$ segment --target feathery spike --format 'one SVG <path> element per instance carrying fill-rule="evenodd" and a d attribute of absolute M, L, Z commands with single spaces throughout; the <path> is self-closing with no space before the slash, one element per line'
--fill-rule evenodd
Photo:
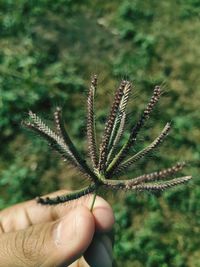
<path fill-rule="evenodd" d="M 176 178 L 169 181 L 164 182 L 160 183 L 148 184 L 149 183 L 140 184 L 130 187 L 129 186 L 125 189 L 129 190 L 130 188 L 130 190 L 149 191 L 163 191 L 170 188 L 178 185 L 183 184 L 187 182 L 193 178 L 190 176 L 186 176 L 184 177 Z"/>
<path fill-rule="evenodd" d="M 160 135 L 147 147 L 140 151 L 136 154 L 131 157 L 124 162 L 119 165 L 113 173 L 113 175 L 118 175 L 122 173 L 128 169 L 126 168 L 128 168 L 134 163 L 145 156 L 161 144 L 162 144 L 166 137 L 168 135 L 171 128 L 170 124 L 168 123 L 167 123 Z"/>
<path fill-rule="evenodd" d="M 143 126 L 145 122 L 149 117 L 154 107 L 158 101 L 161 95 L 161 88 L 158 86 L 157 85 L 154 89 L 154 91 L 149 103 L 148 104 L 141 116 L 139 120 L 136 124 L 132 129 L 128 140 L 116 156 L 113 160 L 109 166 L 107 170 L 108 175 L 112 175 L 114 171 L 119 165 L 122 161 L 127 155 L 131 147 L 135 144 L 137 135 Z"/>
<path fill-rule="evenodd" d="M 103 136 L 102 141 L 100 148 L 99 167 L 99 172 L 101 173 L 105 171 L 105 165 L 108 153 L 108 148 L 110 136 L 113 128 L 114 124 L 119 108 L 125 87 L 128 82 L 124 80 L 123 80 L 120 85 L 115 94 L 115 96 L 113 104 L 111 109 L 110 114 L 107 120 Z"/>
<path fill-rule="evenodd" d="M 68 161 L 75 167 L 79 166 L 78 165 L 78 163 L 70 153 L 68 150 L 68 149 L 65 144 L 64 144 L 61 142 L 63 141 L 58 138 L 54 138 L 54 135 L 49 135 L 38 127 L 38 126 L 33 123 L 25 121 L 23 121 L 23 125 L 30 129 L 31 130 L 37 133 L 47 141 L 51 147 L 52 147 L 58 152 Z"/>
<path fill-rule="evenodd" d="M 67 154 L 71 156 L 73 156 L 72 155 L 67 146 L 64 142 L 62 138 L 49 128 L 41 119 L 41 118 L 31 111 L 29 111 L 29 116 L 33 122 L 32 125 L 30 122 L 30 125 L 26 125 L 30 128 L 38 130 L 38 134 L 40 131 L 41 135 L 43 133 L 45 138 L 45 136 L 49 138 L 47 141 L 49 142 L 51 139 L 52 144 L 55 143 L 56 143 L 60 146 L 63 151 L 66 151 Z"/>
<path fill-rule="evenodd" d="M 94 168 L 97 169 L 98 165 L 98 160 L 96 142 L 96 127 L 95 123 L 94 104 L 94 99 L 97 86 L 97 75 L 92 76 L 91 85 L 89 89 L 87 101 L 87 131 L 88 149 L 89 155 L 92 162 Z"/>
<path fill-rule="evenodd" d="M 61 155 L 64 160 L 68 162 L 84 175 L 86 178 L 93 181 L 91 177 L 83 170 L 82 165 L 81 167 L 71 153 L 65 149 L 64 146 L 59 143 L 58 140 L 56 140 L 51 137 L 42 131 L 40 130 L 42 129 L 37 128 L 37 126 L 32 123 L 24 121 L 23 124 L 25 126 L 31 130 L 35 132 L 45 139 L 51 147 L 55 150 Z"/>
<path fill-rule="evenodd" d="M 117 146 L 124 132 L 126 120 L 126 113 L 124 112 L 121 119 L 119 127 L 114 140 L 109 152 L 108 157 L 106 164 L 107 167 L 111 162 L 112 161 L 114 156 L 113 155 L 115 152 L 117 148 Z"/>
<path fill-rule="evenodd" d="M 134 179 L 128 180 L 109 180 L 104 183 L 104 186 L 114 190 L 142 190 L 153 190 L 153 189 L 157 190 L 161 190 L 161 191 L 170 187 L 172 187 L 186 182 L 193 178 L 191 177 L 193 176 L 185 176 L 183 177 L 175 178 L 171 180 L 158 182 L 156 183 L 148 183 L 142 182 L 138 183 L 138 184 L 133 182 Z"/>
<path fill-rule="evenodd" d="M 130 95 L 131 89 L 132 91 L 132 86 L 130 82 L 127 82 L 125 87 L 124 88 L 124 94 L 122 98 L 122 100 L 120 104 L 119 113 L 122 114 L 126 111 L 127 106 Z"/>
<path fill-rule="evenodd" d="M 115 120 L 113 128 L 111 134 L 108 147 L 109 153 L 108 159 L 107 160 L 107 164 L 109 161 L 109 159 L 111 155 L 111 150 L 114 150 L 114 146 L 116 147 L 123 133 L 125 127 L 126 117 L 126 110 L 130 94 L 132 87 L 130 82 L 127 82 L 127 83 L 124 88 L 123 95 L 119 106 L 119 110 L 117 114 L 116 120 Z"/>
<path fill-rule="evenodd" d="M 134 184 L 134 185 L 145 182 L 153 181 L 157 180 L 161 180 L 168 177 L 173 175 L 178 172 L 182 170 L 185 165 L 185 162 L 181 163 L 178 163 L 170 168 L 162 170 L 148 174 L 145 174 L 141 176 L 137 177 L 133 179 L 129 180 L 129 182 Z"/>
<path fill-rule="evenodd" d="M 57 130 L 62 138 L 64 142 L 68 146 L 69 150 L 78 163 L 82 168 L 85 172 L 89 174 L 93 181 L 95 181 L 97 180 L 96 176 L 90 169 L 85 160 L 83 160 L 76 148 L 68 134 L 66 130 L 65 129 L 64 124 L 62 120 L 61 109 L 58 107 L 54 113 L 55 122 L 56 124 Z"/>
<path fill-rule="evenodd" d="M 68 161 L 82 173 L 86 177 L 90 180 L 94 181 L 95 180 L 96 181 L 97 179 L 94 173 L 88 168 L 87 171 L 85 170 L 87 167 L 80 160 L 78 161 L 71 152 L 68 147 L 65 143 L 63 139 L 54 132 L 47 126 L 42 122 L 42 121 L 37 115 L 30 111 L 29 114 L 31 118 L 33 121 L 33 123 L 27 122 L 23 122 L 26 127 L 36 132 L 46 140 L 49 144 L 52 147 L 58 152 L 62 155 L 62 157 Z"/>

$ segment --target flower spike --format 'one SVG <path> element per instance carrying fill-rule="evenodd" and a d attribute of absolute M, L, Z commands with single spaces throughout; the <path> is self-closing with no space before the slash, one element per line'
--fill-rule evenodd
<path fill-rule="evenodd" d="M 96 134 L 95 129 L 96 131 L 95 120 L 94 101 L 95 94 L 97 87 L 97 75 L 94 75 L 92 78 L 91 85 L 89 89 L 87 103 L 87 131 L 88 149 L 89 155 L 92 162 L 94 168 L 97 169 L 98 164 L 98 160 L 96 142 Z"/>
<path fill-rule="evenodd" d="M 63 195 L 52 198 L 48 197 L 44 198 L 38 197 L 37 202 L 43 205 L 54 205 L 77 199 L 88 194 L 94 193 L 94 197 L 92 202 L 91 209 L 92 210 L 98 190 L 101 188 L 113 190 L 148 191 L 162 191 L 175 186 L 188 182 L 192 177 L 186 176 L 174 178 L 174 175 L 183 169 L 185 163 L 179 163 L 169 168 L 146 174 L 131 179 L 123 180 L 118 180 L 117 177 L 121 174 L 127 171 L 128 168 L 134 166 L 135 163 L 149 154 L 162 144 L 169 133 L 171 126 L 168 122 L 162 131 L 152 143 L 134 155 L 130 155 L 131 149 L 134 145 L 141 129 L 149 118 L 156 104 L 160 98 L 162 92 L 159 86 L 155 87 L 151 98 L 136 124 L 132 126 L 128 139 L 124 145 L 120 149 L 119 144 L 125 128 L 127 115 L 126 111 L 132 85 L 129 81 L 123 80 L 116 91 L 113 103 L 107 120 L 99 149 L 97 149 L 94 102 L 97 85 L 97 77 L 95 74 L 92 78 L 90 87 L 88 92 L 87 103 L 87 129 L 88 153 L 91 163 L 90 165 L 83 159 L 66 131 L 60 108 L 57 108 L 54 113 L 55 131 L 51 129 L 44 123 L 40 117 L 31 111 L 29 111 L 29 120 L 22 123 L 27 127 L 35 132 L 49 143 L 51 147 L 55 150 L 69 163 L 89 179 L 89 185 L 79 190 Z"/>

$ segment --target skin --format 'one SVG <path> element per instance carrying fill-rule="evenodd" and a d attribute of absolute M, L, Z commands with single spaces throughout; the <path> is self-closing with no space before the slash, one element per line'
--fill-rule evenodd
<path fill-rule="evenodd" d="M 4 210 L 0 211 L 0 259 L 1 267 L 55 267 L 59 266 L 82 267 L 86 267 L 90 266 L 95 267 L 108 267 L 112 266 L 112 245 L 107 233 L 110 231 L 114 223 L 114 216 L 111 206 L 103 199 L 97 196 L 92 214 L 90 208 L 92 201 L 92 195 L 71 202 L 54 206 L 43 206 L 37 203 L 33 200 L 18 204 Z M 65 193 L 67 191 L 61 191 L 48 195 L 53 196 Z"/>

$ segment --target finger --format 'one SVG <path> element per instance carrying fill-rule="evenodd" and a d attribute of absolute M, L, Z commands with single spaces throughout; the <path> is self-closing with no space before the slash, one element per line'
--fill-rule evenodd
<path fill-rule="evenodd" d="M 37 203 L 35 199 L 28 201 L 17 204 L 5 209 L 0 212 L 0 219 L 1 231 L 6 232 L 25 229 L 29 226 L 40 223 L 51 222 L 49 221 L 54 221 L 60 218 L 57 213 L 57 211 L 54 211 L 54 207 L 44 206 L 41 205 Z M 68 193 L 70 191 L 63 190 L 59 190 L 59 191 L 52 193 L 48 195 L 53 197 L 60 194 Z M 67 207 L 63 207 L 63 216 L 65 215 L 67 211 Z"/>
<path fill-rule="evenodd" d="M 112 265 L 112 243 L 110 239 L 107 235 L 103 234 L 105 235 L 95 235 L 88 249 L 84 255 L 85 258 L 88 263 L 91 267 L 103 267 L 101 266 L 107 267 L 111 267 Z"/>
<path fill-rule="evenodd" d="M 68 212 L 68 214 L 58 221 L 40 224 L 29 227 L 27 229 L 14 232 L 6 233 L 0 236 L 0 257 L 1 267 L 13 267 L 17 266 L 24 267 L 32 267 L 39 266 L 43 267 L 62 266 L 68 266 L 83 254 L 91 242 L 95 228 L 94 218 L 88 208 L 82 207 L 78 207 Z"/>
<path fill-rule="evenodd" d="M 71 264 L 69 264 L 71 265 L 67 267 L 90 267 L 92 266 L 88 265 L 88 264 L 84 258 L 85 257 L 82 257 L 80 258 Z M 66 267 L 68 266 L 64 266 Z"/>
<path fill-rule="evenodd" d="M 93 195 L 89 195 L 76 200 L 54 206 L 45 206 L 37 203 L 33 200 L 19 204 L 4 210 L 0 212 L 0 224 L 4 232 L 8 232 L 17 230 L 24 229 L 31 225 L 53 221 L 63 217 L 65 215 L 71 210 L 78 206 L 82 206 L 90 208 L 92 201 Z M 102 232 L 109 231 L 112 226 L 114 222 L 114 215 L 112 209 L 108 203 L 103 199 L 101 197 L 97 197 L 95 203 L 93 210 L 94 219 L 95 219 L 96 230 Z M 49 195 L 52 196 L 62 194 L 67 191 L 59 191 Z"/>

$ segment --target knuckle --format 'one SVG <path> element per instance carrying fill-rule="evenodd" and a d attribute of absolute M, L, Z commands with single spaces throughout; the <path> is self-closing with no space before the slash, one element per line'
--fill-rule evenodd
<path fill-rule="evenodd" d="M 21 260 L 25 265 L 23 266 L 37 266 L 41 265 L 39 263 L 40 259 L 42 259 L 43 245 L 44 244 L 43 239 L 39 232 L 35 231 L 34 227 L 30 227 L 24 231 L 19 231 L 17 235 L 16 236 L 15 245 L 15 249 L 18 253 L 16 254 L 21 255 Z"/>

